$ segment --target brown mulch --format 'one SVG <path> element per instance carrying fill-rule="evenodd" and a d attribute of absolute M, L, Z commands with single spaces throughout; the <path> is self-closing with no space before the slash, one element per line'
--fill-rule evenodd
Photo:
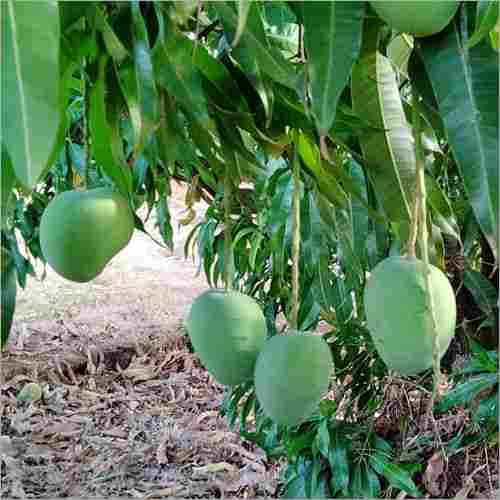
<path fill-rule="evenodd" d="M 456 498 L 462 500 L 469 498 L 500 498 L 499 479 L 499 447 L 498 442 L 472 444 L 468 446 L 456 445 L 458 435 L 477 430 L 471 419 L 471 411 L 467 408 L 455 408 L 446 413 L 435 415 L 433 419 L 428 419 L 427 410 L 430 394 L 422 387 L 406 380 L 395 377 L 388 377 L 385 381 L 385 395 L 384 402 L 374 423 L 375 432 L 389 441 L 399 450 L 399 457 L 402 462 L 421 463 L 422 471 L 416 475 L 416 483 L 428 498 Z"/>
<path fill-rule="evenodd" d="M 261 451 L 241 441 L 237 434 L 228 429 L 226 421 L 217 414 L 225 392 L 200 365 L 196 357 L 189 352 L 182 336 L 169 335 L 161 344 L 149 347 L 123 348 L 88 351 L 56 365 L 55 361 L 43 372 L 39 371 L 34 378 L 23 358 L 23 373 L 15 375 L 3 383 L 1 396 L 2 408 L 0 452 L 4 466 L 1 473 L 0 497 L 22 498 L 87 497 L 106 497 L 119 496 L 157 498 L 168 496 L 196 498 L 233 496 L 244 497 L 274 497 L 277 485 L 277 467 L 267 463 Z M 43 390 L 43 398 L 35 402 L 21 402 L 15 397 L 27 382 L 37 382 Z M 12 363 L 12 356 L 8 355 L 2 360 Z"/>

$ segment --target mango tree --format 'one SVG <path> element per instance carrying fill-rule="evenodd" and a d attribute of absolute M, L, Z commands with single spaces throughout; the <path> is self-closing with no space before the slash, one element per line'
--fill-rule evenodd
<path fill-rule="evenodd" d="M 392 447 L 373 431 L 373 418 L 382 401 L 386 374 L 418 375 L 433 393 L 429 412 L 438 396 L 442 360 L 448 367 L 455 353 L 466 348 L 464 323 L 475 325 L 474 336 L 482 342 L 496 330 L 498 287 L 498 3 L 493 1 L 386 1 L 160 2 L 44 2 L 3 0 L 2 7 L 2 348 L 6 348 L 15 308 L 16 286 L 25 287 L 38 259 L 69 280 L 84 282 L 95 278 L 154 213 L 162 245 L 174 246 L 168 203 L 172 181 L 188 184 L 186 226 L 195 218 L 194 203 L 202 198 L 209 206 L 203 221 L 193 226 L 184 249 L 199 256 L 211 291 L 196 301 L 185 326 L 204 365 L 229 388 L 222 411 L 234 425 L 238 420 L 241 436 L 263 447 L 270 457 L 287 456 L 284 490 L 290 496 L 379 496 L 385 484 L 415 496 L 421 495 L 411 476 L 416 470 L 400 464 Z M 376 283 L 369 278 L 372 269 L 387 262 L 397 263 Z M 495 409 L 480 413 L 489 430 L 496 425 Z M 322 337 L 312 333 L 322 321 L 330 328 Z M 285 317 L 290 328 L 277 328 L 277 317 Z M 330 385 L 335 397 L 321 400 Z"/>

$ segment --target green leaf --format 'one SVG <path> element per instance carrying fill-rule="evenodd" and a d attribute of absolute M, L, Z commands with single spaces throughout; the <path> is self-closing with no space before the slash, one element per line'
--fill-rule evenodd
<path fill-rule="evenodd" d="M 355 65 L 352 76 L 351 88 L 354 111 L 374 128 L 363 133 L 359 138 L 367 167 L 367 174 L 388 217 L 393 221 L 410 220 L 410 206 L 415 183 L 416 162 L 411 131 L 406 120 L 395 75 L 390 62 L 377 51 L 379 26 L 373 22 L 367 24 L 363 36 L 363 46 L 361 56 Z"/>
<path fill-rule="evenodd" d="M 206 124 L 209 119 L 205 94 L 203 90 L 201 77 L 193 59 L 193 45 L 175 27 L 166 17 L 168 38 L 155 44 L 153 51 L 153 57 L 154 71 L 158 84 L 179 101 L 185 111 L 194 119 Z"/>
<path fill-rule="evenodd" d="M 326 164 L 324 165 L 321 159 L 319 148 L 309 140 L 307 136 L 301 132 L 298 141 L 298 148 L 299 156 L 307 167 L 313 174 L 321 192 L 332 204 L 343 206 L 347 206 L 347 197 L 339 183 L 333 169 L 329 168 L 325 168 Z"/>
<path fill-rule="evenodd" d="M 498 422 L 499 408 L 499 396 L 498 392 L 487 398 L 482 400 L 473 416 L 473 420 L 478 424 L 482 424 L 486 422 Z"/>
<path fill-rule="evenodd" d="M 331 475 L 330 484 L 332 491 L 332 493 L 345 490 L 349 484 L 349 474 L 350 470 L 345 439 L 340 430 L 334 429 L 331 433 L 331 446 L 329 452 L 328 459 L 331 470 Z"/>
<path fill-rule="evenodd" d="M 437 406 L 437 410 L 443 412 L 457 405 L 466 405 L 472 401 L 476 395 L 485 389 L 498 383 L 498 373 L 486 373 L 470 379 L 458 385 L 452 390 L 444 396 Z"/>
<path fill-rule="evenodd" d="M 132 22 L 134 42 L 133 54 L 137 94 L 137 101 L 140 109 L 141 123 L 140 132 L 136 131 L 136 143 L 134 149 L 134 155 L 137 157 L 143 150 L 150 135 L 158 124 L 159 117 L 158 94 L 156 88 L 151 51 L 145 23 L 139 8 L 139 1 L 135 0 L 132 4 Z"/>
<path fill-rule="evenodd" d="M 434 91 L 445 127 L 450 146 L 464 182 L 466 193 L 481 228 L 490 245 L 495 256 L 498 257 L 498 222 L 499 204 L 498 199 L 499 163 L 498 70 L 498 55 L 484 42 L 471 49 L 464 47 L 457 25 L 453 22 L 443 32 L 436 36 L 421 39 L 419 43 L 424 63 Z M 453 79 L 443 78 L 443 74 L 454 75 Z"/>
<path fill-rule="evenodd" d="M 330 436 L 328 424 L 328 420 L 324 418 L 319 426 L 316 437 L 317 445 L 319 452 L 328 460 L 330 449 Z"/>
<path fill-rule="evenodd" d="M 408 63 L 413 47 L 413 41 L 409 35 L 402 33 L 395 37 L 389 44 L 387 48 L 387 55 L 400 74 L 401 73 L 406 79 L 408 76 Z"/>
<path fill-rule="evenodd" d="M 350 175 L 354 184 L 356 184 L 361 196 L 365 201 L 364 205 L 354 196 L 350 196 L 350 212 L 352 228 L 352 241 L 354 254 L 361 263 L 367 263 L 367 249 L 366 244 L 368 237 L 369 230 L 368 213 L 366 207 L 368 200 L 365 176 L 362 167 L 353 160 L 351 160 L 350 167 Z"/>
<path fill-rule="evenodd" d="M 494 29 L 498 22 L 499 14 L 499 5 L 498 0 L 480 0 L 477 2 L 476 23 L 474 32 L 470 37 L 466 45 L 469 49 L 476 45 L 486 37 Z"/>
<path fill-rule="evenodd" d="M 384 476 L 391 486 L 405 491 L 411 495 L 418 498 L 422 497 L 422 495 L 408 473 L 402 468 L 395 464 L 391 463 L 379 452 L 372 454 L 369 458 L 369 465 L 379 474 Z"/>
<path fill-rule="evenodd" d="M 352 476 L 351 481 L 349 487 L 351 493 L 354 498 L 365 498 L 366 496 L 363 486 L 364 480 L 363 474 L 364 470 L 362 467 L 361 463 L 356 463 L 352 471 Z"/>
<path fill-rule="evenodd" d="M 297 78 L 294 67 L 285 59 L 277 49 L 272 48 L 266 38 L 257 2 L 250 2 L 250 6 L 245 29 L 241 36 L 238 46 L 245 44 L 252 52 L 252 54 L 261 70 L 267 74 L 270 78 L 279 83 L 290 88 L 294 89 L 296 84 Z M 225 2 L 216 2 L 213 6 L 220 18 L 225 30 L 233 39 L 238 25 L 238 17 L 233 9 Z"/>
<path fill-rule="evenodd" d="M 11 203 L 14 188 L 16 180 L 9 154 L 4 148 L 2 143 L 1 156 L 1 169 L 0 173 L 1 185 L 1 204 L 0 208 L 1 220 L 1 226 L 3 229 L 8 217 L 12 211 L 13 207 Z"/>
<path fill-rule="evenodd" d="M 127 50 L 106 20 L 104 12 L 100 11 L 96 18 L 96 27 L 101 31 L 104 43 L 108 52 L 116 63 L 120 64 L 126 60 L 129 55 L 128 49 Z"/>
<path fill-rule="evenodd" d="M 305 32 L 304 41 L 307 52 L 307 67 L 311 88 L 311 108 L 320 136 L 326 135 L 330 129 L 334 121 L 340 95 L 347 84 L 355 61 L 358 57 L 361 46 L 361 38 L 365 6 L 364 2 L 349 1 L 335 2 L 315 2 L 302 2 Z"/>
<path fill-rule="evenodd" d="M 112 144 L 116 142 L 116 138 L 108 120 L 108 114 L 105 100 L 106 90 L 106 68 L 109 56 L 106 55 L 101 57 L 99 64 L 99 71 L 98 80 L 94 86 L 90 95 L 89 126 L 92 139 L 92 149 L 97 163 L 110 178 L 124 196 L 128 197 L 132 189 L 132 176 L 128 165 L 114 156 Z"/>
<path fill-rule="evenodd" d="M 489 280 L 479 272 L 469 269 L 465 269 L 464 274 L 464 284 L 471 293 L 478 307 L 484 312 L 489 315 L 493 314 L 498 302 L 498 292 Z"/>
<path fill-rule="evenodd" d="M 1 103 L 2 111 L 3 133 L 2 140 L 10 154 L 14 170 L 19 181 L 27 188 L 34 188 L 48 160 L 56 140 L 60 119 L 59 96 L 59 15 L 57 1 L 33 2 L 18 2 L 11 0 L 1 2 L 2 32 L 2 99 Z"/>
<path fill-rule="evenodd" d="M 237 46 L 240 38 L 244 31 L 246 24 L 250 7 L 251 2 L 248 0 L 237 0 L 238 12 L 238 22 L 236 31 L 232 42 L 232 46 L 235 47 Z"/>
<path fill-rule="evenodd" d="M 380 481 L 376 473 L 369 465 L 365 465 L 365 471 L 363 487 L 365 492 L 366 492 L 367 498 L 380 498 L 381 494 L 381 488 Z"/>
<path fill-rule="evenodd" d="M 427 197 L 426 200 L 432 209 L 433 215 L 433 221 L 440 229 L 444 233 L 452 236 L 460 242 L 460 231 L 449 199 L 439 185 L 435 178 L 430 175 L 426 174 L 425 179 Z"/>
<path fill-rule="evenodd" d="M 1 318 L 0 345 L 0 349 L 3 349 L 7 342 L 10 333 L 16 305 L 17 284 L 16 275 L 16 267 L 10 253 L 2 247 L 1 252 L 1 310 Z"/>

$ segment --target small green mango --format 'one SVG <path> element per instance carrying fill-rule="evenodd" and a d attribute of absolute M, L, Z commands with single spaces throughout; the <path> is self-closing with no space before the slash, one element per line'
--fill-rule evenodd
<path fill-rule="evenodd" d="M 256 396 L 265 413 L 277 423 L 284 425 L 297 425 L 312 414 L 319 404 L 322 397 L 328 390 L 330 376 L 333 366 L 332 357 L 328 344 L 319 336 L 310 335 L 299 332 L 290 332 L 285 335 L 277 335 L 268 340 L 257 360 L 254 377 Z"/>
<path fill-rule="evenodd" d="M 134 218 L 127 201 L 122 195 L 108 188 L 97 188 L 86 191 L 68 191 L 58 195 L 51 201 L 42 216 L 40 227 L 40 241 L 43 254 L 49 265 L 62 277 L 75 282 L 88 282 L 100 274 L 111 259 L 129 243 L 134 229 Z"/>
<path fill-rule="evenodd" d="M 441 31 L 448 25 L 458 9 L 460 2 L 459 0 L 391 0 L 387 1 L 383 0 L 377 0 L 375 1 L 369 1 L 372 7 L 380 18 L 386 22 L 390 27 L 397 31 L 407 33 L 416 37 L 426 37 L 437 33 Z"/>
<path fill-rule="evenodd" d="M 425 284 L 424 263 L 417 259 L 398 256 L 394 256 L 381 261 L 373 270 L 367 282 L 364 293 L 364 305 L 367 324 L 377 350 L 387 367 L 404 375 L 414 375 L 432 367 L 434 330 L 428 302 L 428 296 Z M 439 345 L 439 357 L 443 356 L 447 349 L 455 332 L 456 320 L 456 304 L 454 291 L 449 281 L 442 271 L 430 264 L 430 279 Z"/>
<path fill-rule="evenodd" d="M 265 342 L 267 330 L 265 318 L 259 305 L 253 298 L 236 291 L 227 291 L 219 289 L 211 289 L 197 297 L 193 303 L 186 323 L 186 327 L 195 351 L 205 367 L 221 384 L 230 385 L 236 385 L 244 382 L 252 378 L 257 357 Z"/>

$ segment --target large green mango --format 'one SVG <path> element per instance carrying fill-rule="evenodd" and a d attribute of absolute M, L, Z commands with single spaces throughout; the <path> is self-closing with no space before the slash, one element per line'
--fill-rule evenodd
<path fill-rule="evenodd" d="M 256 359 L 265 342 L 267 329 L 265 318 L 258 303 L 250 297 L 236 291 L 227 291 L 219 289 L 211 289 L 197 297 L 193 303 L 187 320 L 186 325 L 192 344 L 201 361 L 208 371 L 221 383 L 227 385 L 236 385 L 251 379 L 253 375 Z"/>
<path fill-rule="evenodd" d="M 86 191 L 68 191 L 58 195 L 51 201 L 42 216 L 40 227 L 40 241 L 43 254 L 49 265 L 59 274 L 70 281 L 87 282 L 99 275 L 110 260 L 127 245 L 131 238 L 134 228 L 134 218 L 127 201 L 122 195 L 107 188 L 98 188 Z"/>
<path fill-rule="evenodd" d="M 2 248 L 1 253 L 1 329 L 0 348 L 3 349 L 7 342 L 11 328 L 16 304 L 17 284 L 15 267 L 13 261 L 7 251 Z"/>
<path fill-rule="evenodd" d="M 276 422 L 283 425 L 296 425 L 311 415 L 328 389 L 330 376 L 333 367 L 332 358 L 328 344 L 320 337 L 297 332 L 290 332 L 285 335 L 277 335 L 269 339 L 259 356 L 255 368 L 255 389 L 257 398 L 265 413 Z"/>
<path fill-rule="evenodd" d="M 455 14 L 460 4 L 459 0 L 407 0 L 381 1 L 371 1 L 370 4 L 380 18 L 384 20 L 389 26 L 398 31 L 410 34 L 416 37 L 423 37 L 432 35 L 441 31 L 448 25 Z"/>
<path fill-rule="evenodd" d="M 384 260 L 376 266 L 367 282 L 364 293 L 364 302 L 367 324 L 378 352 L 388 368 L 405 375 L 417 374 L 432 366 L 433 352 L 433 330 L 432 319 L 428 305 L 428 295 L 426 291 L 423 262 L 414 258 L 395 256 Z M 441 358 L 446 351 L 455 332 L 456 320 L 456 304 L 454 292 L 446 276 L 437 267 L 430 265 L 430 279 L 439 345 L 439 354 Z"/>

